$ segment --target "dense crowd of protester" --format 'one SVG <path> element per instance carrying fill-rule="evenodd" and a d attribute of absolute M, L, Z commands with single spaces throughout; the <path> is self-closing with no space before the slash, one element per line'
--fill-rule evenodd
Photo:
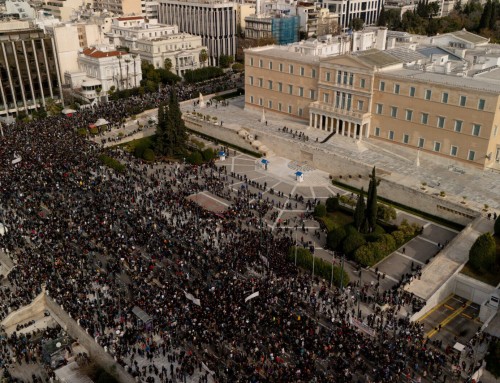
<path fill-rule="evenodd" d="M 293 229 L 285 228 L 272 232 L 266 223 L 279 207 L 292 208 L 288 196 L 278 193 L 263 195 L 269 189 L 214 164 L 195 166 L 178 163 L 143 163 L 117 148 L 108 153 L 126 165 L 126 172 L 121 174 L 102 166 L 98 159 L 101 148 L 76 134 L 78 128 L 85 127 L 102 117 L 118 128 L 139 104 L 142 110 L 153 108 L 168 95 L 169 88 L 157 93 L 108 103 L 84 110 L 72 117 L 56 116 L 41 120 L 4 126 L 4 137 L 0 137 L 0 220 L 9 229 L 0 239 L 0 249 L 18 261 L 8 276 L 8 286 L 0 290 L 0 320 L 12 311 L 30 302 L 46 287 L 48 294 L 139 382 L 391 382 L 424 379 L 434 382 L 444 382 L 450 367 L 450 356 L 425 339 L 421 326 L 398 314 L 401 309 L 411 312 L 415 298 L 399 289 L 380 292 L 378 286 L 351 284 L 347 289 L 329 288 L 325 282 L 300 273 L 287 259 L 288 248 L 293 244 Z M 24 347 L 15 338 L 1 343 L 0 366 L 21 362 L 32 348 Z M 223 214 L 201 208 L 187 196 L 208 190 L 231 204 Z M 200 90 L 176 88 L 180 99 L 187 99 Z M 293 207 L 304 208 L 315 203 L 296 195 Z M 138 307 L 151 318 L 145 324 L 131 311 Z M 356 309 L 358 300 L 371 309 L 363 314 Z M 352 324 L 357 318 L 367 327 L 365 333 Z M 168 360 L 161 366 L 154 360 L 161 356 Z"/>

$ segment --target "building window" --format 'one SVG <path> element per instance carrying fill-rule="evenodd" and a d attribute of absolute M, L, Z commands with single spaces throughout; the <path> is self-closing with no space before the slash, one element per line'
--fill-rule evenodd
<path fill-rule="evenodd" d="M 279 71 L 282 72 L 283 72 L 283 65 L 281 62 L 279 65 Z"/>
<path fill-rule="evenodd" d="M 478 110 L 484 110 L 485 104 L 485 100 L 483 99 L 479 99 L 478 104 Z"/>
<path fill-rule="evenodd" d="M 471 161 L 474 161 L 475 157 L 475 151 L 471 150 L 469 150 L 467 159 Z"/>
<path fill-rule="evenodd" d="M 416 90 L 415 87 L 411 86 L 409 90 L 409 96 L 411 97 L 415 97 Z"/>
<path fill-rule="evenodd" d="M 271 109 L 272 109 L 273 105 L 272 101 L 270 99 L 268 102 L 268 108 Z"/>
<path fill-rule="evenodd" d="M 353 86 L 354 82 L 354 75 L 355 74 L 351 73 L 349 75 L 349 85 L 352 86 Z"/>
<path fill-rule="evenodd" d="M 395 84 L 394 87 L 394 92 L 395 94 L 399 94 L 400 92 L 400 86 L 399 84 Z"/>
<path fill-rule="evenodd" d="M 282 109 L 282 103 L 278 103 L 278 111 L 280 111 L 281 113 Z"/>
<path fill-rule="evenodd" d="M 472 135 L 474 136 L 478 136 L 480 135 L 480 131 L 481 127 L 479 124 L 473 124 L 472 127 Z"/>
<path fill-rule="evenodd" d="M 360 111 L 362 111 L 364 106 L 364 102 L 362 100 L 358 100 L 357 105 L 357 109 Z"/>
<path fill-rule="evenodd" d="M 292 112 L 292 106 L 290 105 L 288 105 L 288 113 L 291 114 Z"/>
<path fill-rule="evenodd" d="M 394 131 L 390 130 L 388 136 L 389 140 L 394 140 Z"/>
<path fill-rule="evenodd" d="M 300 76 L 304 76 L 304 67 L 300 67 L 299 73 L 300 71 Z M 290 72 L 293 73 L 293 72 L 294 71 Z"/>
<path fill-rule="evenodd" d="M 303 87 L 299 87 L 298 91 L 298 95 L 301 97 L 303 97 Z"/>
<path fill-rule="evenodd" d="M 312 78 L 316 78 L 316 71 L 317 70 L 313 69 L 311 71 L 311 76 Z"/>
<path fill-rule="evenodd" d="M 263 99 L 261 98 L 259 98 L 259 105 L 262 106 L 263 106 Z"/>
<path fill-rule="evenodd" d="M 450 156 L 456 157 L 458 152 L 458 147 L 456 146 L 451 146 L 450 151 Z"/>
<path fill-rule="evenodd" d="M 495 125 L 493 136 L 496 137 L 498 129 L 498 127 L 499 126 Z"/>
<path fill-rule="evenodd" d="M 366 80 L 363 78 L 361 78 L 360 81 L 360 88 L 365 88 L 366 84 Z"/>
<path fill-rule="evenodd" d="M 253 57 L 251 58 L 250 59 L 250 66 L 253 66 L 254 65 L 254 61 Z"/>
<path fill-rule="evenodd" d="M 263 87 L 263 80 L 264 79 L 260 78 L 258 80 L 258 85 L 259 87 Z"/>
<path fill-rule="evenodd" d="M 278 91 L 281 92 L 282 92 L 283 86 L 283 85 L 280 81 L 278 84 Z"/>
<path fill-rule="evenodd" d="M 425 139 L 423 138 L 419 138 L 418 143 L 418 145 L 416 145 L 420 148 L 423 148 L 425 144 Z"/>
<path fill-rule="evenodd" d="M 315 90 L 310 90 L 310 99 L 314 100 L 315 98 Z"/>
<path fill-rule="evenodd" d="M 250 96 L 250 103 L 252 103 L 253 105 L 254 101 L 254 97 L 252 96 Z"/>
<path fill-rule="evenodd" d="M 438 128 L 444 128 L 445 124 L 445 117 L 439 116 L 438 116 L 437 120 L 437 124 Z"/>
<path fill-rule="evenodd" d="M 331 76 L 330 72 L 326 72 L 325 77 L 325 81 L 330 82 L 330 78 Z"/>
<path fill-rule="evenodd" d="M 381 128 L 377 127 L 375 129 L 375 136 L 378 136 L 376 137 L 380 136 L 380 129 Z"/>
<path fill-rule="evenodd" d="M 343 84 L 346 85 L 348 84 L 348 72 L 343 72 Z"/>
<path fill-rule="evenodd" d="M 403 137 L 403 142 L 404 144 L 408 144 L 409 142 L 409 136 L 408 134 L 404 134 Z"/>
<path fill-rule="evenodd" d="M 328 93 L 324 93 L 323 96 L 323 101 L 326 103 L 330 102 L 329 101 L 329 95 Z"/>
<path fill-rule="evenodd" d="M 459 105 L 463 107 L 467 106 L 466 105 L 467 97 L 465 96 L 460 96 L 460 98 Z"/>
<path fill-rule="evenodd" d="M 385 82 L 383 81 L 382 80 L 379 84 L 379 89 L 380 91 L 384 91 L 385 89 Z"/>
<path fill-rule="evenodd" d="M 254 84 L 254 80 L 253 76 L 249 76 L 249 84 L 252 85 Z"/>
<path fill-rule="evenodd" d="M 455 132 L 459 132 L 460 133 L 462 129 L 463 123 L 463 121 L 459 120 L 455 120 L 454 129 Z"/>
<path fill-rule="evenodd" d="M 425 93 L 425 100 L 431 100 L 432 92 L 431 90 L 426 90 Z"/>
<path fill-rule="evenodd" d="M 269 80 L 268 83 L 268 87 L 271 91 L 273 88 L 273 81 Z"/>
<path fill-rule="evenodd" d="M 434 143 L 434 151 L 439 152 L 441 148 L 441 143 L 436 141 Z"/>
<path fill-rule="evenodd" d="M 303 115 L 303 110 L 304 109 L 300 108 L 298 110 L 298 115 L 301 116 Z"/>
<path fill-rule="evenodd" d="M 294 73 L 294 69 L 293 65 L 289 65 L 289 73 L 292 74 Z"/>
<path fill-rule="evenodd" d="M 272 70 L 273 68 L 273 62 L 271 61 L 269 61 L 269 70 Z"/>
<path fill-rule="evenodd" d="M 259 67 L 262 68 L 263 68 L 263 60 L 259 59 Z"/>
<path fill-rule="evenodd" d="M 408 121 L 412 121 L 412 117 L 413 111 L 411 110 L 406 110 L 406 120 Z"/>
<path fill-rule="evenodd" d="M 448 93 L 444 92 L 446 93 L 442 93 L 442 103 L 446 103 L 444 104 L 448 103 Z"/>
<path fill-rule="evenodd" d="M 428 125 L 428 117 L 429 117 L 428 113 L 422 113 L 421 116 L 421 123 L 426 125 L 427 123 Z"/>
<path fill-rule="evenodd" d="M 391 108 L 391 117 L 396 118 L 397 118 L 397 116 L 398 108 L 393 106 Z"/>
<path fill-rule="evenodd" d="M 376 104 L 376 114 L 382 114 L 383 110 L 383 104 Z"/>
<path fill-rule="evenodd" d="M 342 75 L 342 71 L 337 71 L 337 84 L 340 84 L 341 83 Z"/>
<path fill-rule="evenodd" d="M 292 95 L 293 93 L 293 87 L 292 85 L 288 85 L 288 94 Z"/>

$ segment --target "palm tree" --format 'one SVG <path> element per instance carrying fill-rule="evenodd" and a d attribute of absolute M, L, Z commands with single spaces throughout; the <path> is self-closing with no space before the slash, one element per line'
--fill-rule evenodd
<path fill-rule="evenodd" d="M 199 58 L 203 65 L 201 66 L 205 66 L 205 63 L 208 59 L 208 54 L 206 50 L 207 49 L 202 49 L 200 53 Z"/>

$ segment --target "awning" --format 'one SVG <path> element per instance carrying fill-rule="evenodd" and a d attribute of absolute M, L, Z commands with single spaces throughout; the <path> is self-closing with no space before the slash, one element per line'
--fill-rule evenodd
<path fill-rule="evenodd" d="M 263 159 L 262 158 L 261 163 L 265 165 L 268 164 L 269 164 L 269 160 L 265 159 Z"/>
<path fill-rule="evenodd" d="M 61 113 L 66 115 L 76 113 L 77 111 L 73 109 L 67 108 L 66 108 L 62 110 Z"/>
<path fill-rule="evenodd" d="M 303 172 L 298 171 L 294 174 L 298 177 L 299 177 L 303 175 Z"/>
<path fill-rule="evenodd" d="M 223 151 L 219 151 L 218 154 L 220 156 L 224 156 L 227 154 Z"/>
<path fill-rule="evenodd" d="M 110 122 L 108 121 L 103 118 L 100 118 L 96 121 L 95 126 L 99 127 L 100 126 L 106 125 Z"/>

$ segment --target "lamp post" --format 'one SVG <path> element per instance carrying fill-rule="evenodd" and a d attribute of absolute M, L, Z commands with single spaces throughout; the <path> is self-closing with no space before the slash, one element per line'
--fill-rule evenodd
<path fill-rule="evenodd" d="M 332 254 L 332 260 L 331 271 L 331 275 L 330 288 L 334 287 L 333 286 L 333 281 L 334 265 L 334 261 L 335 251 L 333 251 Z"/>

